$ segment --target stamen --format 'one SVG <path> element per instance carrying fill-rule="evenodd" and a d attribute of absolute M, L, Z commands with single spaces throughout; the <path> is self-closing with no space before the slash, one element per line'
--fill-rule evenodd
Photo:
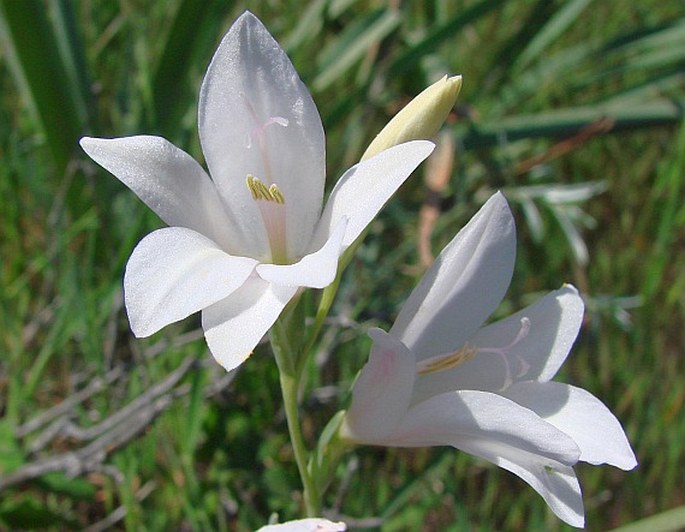
<path fill-rule="evenodd" d="M 527 317 L 522 317 L 520 321 L 521 326 L 515 338 L 508 344 L 502 347 L 496 348 L 479 348 L 478 351 L 482 353 L 489 353 L 499 355 L 505 365 L 506 371 L 505 380 L 501 389 L 504 389 L 513 383 L 514 378 L 519 378 L 524 376 L 530 368 L 530 364 L 518 354 L 512 358 L 511 353 L 512 348 L 525 339 L 529 334 L 531 327 L 531 320 Z M 519 369 L 517 373 L 513 375 L 512 367 L 514 360 L 518 361 Z"/>
<path fill-rule="evenodd" d="M 288 127 L 289 123 L 288 119 L 280 116 L 269 116 L 265 121 L 263 116 L 258 113 L 248 95 L 240 91 L 239 96 L 243 101 L 251 118 L 251 128 L 247 130 L 245 147 L 249 150 L 255 149 L 260 161 L 255 161 L 254 171 L 259 171 L 262 180 L 251 175 L 247 176 L 246 183 L 252 197 L 257 203 L 265 228 L 271 250 L 270 260 L 277 264 L 284 264 L 288 263 L 285 196 L 275 183 L 278 179 L 272 173 L 269 139 L 266 130 L 273 126 Z M 272 138 L 272 143 L 277 140 Z"/>
<path fill-rule="evenodd" d="M 246 182 L 247 186 L 251 193 L 253 200 L 262 200 L 279 204 L 285 204 L 285 197 L 276 184 L 274 184 L 268 187 L 260 180 L 256 177 L 252 175 L 247 175 Z"/>
<path fill-rule="evenodd" d="M 253 143 L 253 137 L 256 137 L 262 144 L 267 127 L 273 125 L 278 125 L 282 127 L 286 127 L 289 125 L 289 121 L 285 118 L 277 116 L 273 117 L 269 117 L 266 122 L 259 126 L 254 127 L 252 130 L 247 133 L 247 137 L 245 146 L 248 150 L 252 147 Z"/>
<path fill-rule="evenodd" d="M 442 371 L 454 368 L 470 360 L 479 352 L 477 347 L 465 344 L 461 349 L 453 353 L 438 355 L 419 362 L 417 364 L 417 374 L 421 375 L 425 375 Z"/>
<path fill-rule="evenodd" d="M 283 195 L 276 184 L 272 184 L 268 189 L 270 196 L 271 200 L 279 204 L 285 204 L 285 199 Z"/>
<path fill-rule="evenodd" d="M 515 338 L 508 344 L 502 347 L 494 348 L 480 348 L 479 351 L 481 352 L 496 353 L 501 355 L 505 355 L 509 354 L 512 348 L 517 344 L 526 338 L 530 331 L 531 325 L 530 319 L 527 317 L 522 317 L 520 321 L 521 326 Z"/>
<path fill-rule="evenodd" d="M 434 356 L 417 363 L 417 375 L 427 375 L 453 369 L 469 361 L 480 353 L 496 354 L 501 358 L 506 370 L 505 380 L 502 390 L 512 383 L 514 378 L 519 378 L 527 373 L 530 366 L 520 355 L 511 356 L 511 349 L 526 338 L 531 328 L 531 321 L 527 316 L 520 319 L 521 326 L 513 340 L 508 344 L 502 347 L 480 347 L 466 343 L 456 352 Z M 512 366 L 515 361 L 518 361 L 519 370 L 517 374 L 513 375 Z"/>
<path fill-rule="evenodd" d="M 278 125 L 282 127 L 287 127 L 289 123 L 288 119 L 278 116 L 269 117 L 265 122 L 261 122 L 261 120 L 258 116 L 250 100 L 243 91 L 239 92 L 239 97 L 243 99 L 255 125 L 251 130 L 247 132 L 247 136 L 245 146 L 247 149 L 251 149 L 255 138 L 259 141 L 260 150 L 263 150 L 264 143 L 265 131 L 270 125 Z"/>

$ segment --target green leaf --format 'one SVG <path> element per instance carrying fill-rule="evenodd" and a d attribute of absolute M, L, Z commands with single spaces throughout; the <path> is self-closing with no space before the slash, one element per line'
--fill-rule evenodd
<path fill-rule="evenodd" d="M 479 124 L 460 140 L 466 148 L 481 148 L 526 138 L 567 136 L 576 133 L 582 128 L 603 118 L 609 118 L 614 120 L 612 131 L 680 122 L 684 115 L 682 106 L 675 102 L 667 100 L 655 100 L 643 103 L 640 107 L 627 106 L 619 108 L 610 108 L 603 105 L 571 108 L 550 112 L 509 117 L 491 123 Z"/>
<path fill-rule="evenodd" d="M 162 134 L 173 137 L 180 125 L 182 117 L 189 108 L 189 103 L 195 100 L 195 96 L 189 98 L 188 75 L 197 64 L 201 63 L 215 45 L 215 40 L 226 4 L 217 0 L 182 0 L 177 10 L 152 81 L 153 89 L 154 113 L 153 121 Z"/>
<path fill-rule="evenodd" d="M 56 472 L 47 474 L 39 478 L 36 483 L 41 486 L 47 491 L 54 493 L 63 494 L 78 500 L 92 500 L 96 492 L 96 488 L 86 480 L 82 478 L 70 478 L 60 472 Z"/>
<path fill-rule="evenodd" d="M 24 455 L 15 437 L 14 426 L 7 418 L 0 419 L 0 475 L 5 474 L 18 468 L 25 462 Z"/>
<path fill-rule="evenodd" d="M 342 76 L 358 61 L 365 55 L 370 47 L 379 42 L 398 27 L 400 20 L 399 12 L 392 10 L 378 10 L 347 28 L 342 35 L 322 52 L 319 60 L 320 72 L 314 80 L 312 86 L 315 91 L 322 91 Z"/>
<path fill-rule="evenodd" d="M 399 76 L 415 65 L 425 56 L 435 51 L 443 43 L 454 36 L 468 25 L 500 7 L 506 0 L 482 0 L 470 7 L 459 11 L 457 15 L 445 23 L 431 29 L 427 36 L 419 42 L 402 53 L 393 63 L 390 68 L 390 77 Z"/>
<path fill-rule="evenodd" d="M 612 532 L 642 532 L 646 531 L 653 532 L 675 532 L 685 529 L 685 506 L 680 506 L 634 522 L 629 524 L 612 530 Z"/>
<path fill-rule="evenodd" d="M 25 100 L 39 123 L 45 136 L 45 141 L 51 153 L 58 171 L 63 172 L 76 148 L 83 129 L 76 103 L 77 97 L 59 52 L 60 47 L 43 2 L 36 0 L 26 0 L 19 2 L 11 0 L 0 0 L 0 32 L 3 46 L 12 72 Z"/>
<path fill-rule="evenodd" d="M 575 0 L 564 3 L 562 8 L 541 28 L 520 55 L 514 67 L 514 71 L 521 71 L 529 64 L 536 59 L 566 30 L 576 21 L 582 12 L 592 0 Z"/>

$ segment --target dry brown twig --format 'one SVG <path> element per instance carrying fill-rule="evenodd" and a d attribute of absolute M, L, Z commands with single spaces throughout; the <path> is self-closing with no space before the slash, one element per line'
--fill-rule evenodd
<path fill-rule="evenodd" d="M 443 131 L 439 136 L 436 142 L 436 149 L 426 162 L 425 182 L 427 193 L 419 214 L 418 237 L 417 245 L 420 265 L 423 270 L 432 264 L 434 257 L 432 251 L 431 241 L 432 233 L 441 211 L 440 207 L 442 195 L 448 184 L 451 176 L 454 162 L 454 140 L 451 133 Z"/>
<path fill-rule="evenodd" d="M 172 405 L 174 401 L 190 392 L 190 385 L 180 383 L 190 371 L 199 365 L 197 357 L 193 355 L 186 358 L 161 381 L 148 389 L 126 405 L 95 425 L 87 428 L 80 427 L 71 421 L 76 407 L 121 377 L 126 372 L 120 367 L 114 368 L 103 377 L 92 379 L 86 387 L 76 392 L 57 405 L 38 415 L 16 429 L 17 436 L 23 437 L 48 425 L 32 444 L 31 448 L 35 452 L 43 448 L 56 438 L 63 437 L 82 442 L 91 442 L 76 450 L 38 459 L 0 477 L 0 491 L 53 472 L 62 472 L 71 477 L 91 472 L 101 472 L 117 479 L 117 471 L 104 464 L 107 456 L 140 435 L 162 413 Z M 205 398 L 218 393 L 230 385 L 237 372 L 216 371 L 213 376 L 212 381 L 205 389 Z M 198 334 L 193 331 L 171 343 L 175 346 L 194 340 Z M 155 344 L 145 356 L 154 356 L 161 351 Z"/>
<path fill-rule="evenodd" d="M 521 175 L 528 172 L 533 168 L 539 165 L 560 157 L 576 149 L 595 136 L 603 134 L 614 128 L 615 120 L 608 117 L 604 117 L 583 127 L 578 133 L 555 144 L 542 153 L 520 162 L 514 170 L 514 175 Z"/>

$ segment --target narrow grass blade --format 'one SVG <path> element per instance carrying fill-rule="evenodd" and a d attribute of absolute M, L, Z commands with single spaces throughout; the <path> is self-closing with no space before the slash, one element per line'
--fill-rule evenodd
<path fill-rule="evenodd" d="M 583 127 L 602 118 L 608 118 L 614 121 L 613 131 L 643 127 L 670 124 L 680 121 L 685 115 L 682 105 L 677 102 L 665 100 L 656 100 L 644 103 L 639 107 L 610 108 L 603 105 L 565 109 L 553 112 L 510 117 L 488 124 L 479 125 L 464 136 L 463 141 L 465 148 L 481 148 L 526 138 L 567 136 L 576 133 Z"/>
<path fill-rule="evenodd" d="M 655 532 L 676 532 L 685 528 L 685 506 L 681 506 L 634 522 L 624 526 L 612 530 L 612 532 L 642 532 L 646 531 Z"/>
<path fill-rule="evenodd" d="M 91 91 L 91 81 L 88 75 L 87 63 L 82 42 L 80 36 L 74 11 L 74 3 L 67 0 L 51 0 L 49 6 L 59 52 L 62 59 L 65 73 L 70 86 L 69 91 L 73 97 L 78 121 L 81 126 L 87 125 L 94 120 L 94 106 Z"/>
<path fill-rule="evenodd" d="M 562 7 L 535 36 L 520 55 L 514 67 L 514 71 L 519 71 L 523 69 L 538 57 L 576 21 L 583 11 L 592 0 L 575 0 L 564 3 Z"/>
<path fill-rule="evenodd" d="M 364 56 L 372 45 L 379 42 L 398 27 L 400 20 L 399 12 L 392 10 L 378 10 L 347 29 L 334 43 L 322 52 L 320 63 L 320 72 L 314 80 L 312 85 L 315 91 L 321 91 L 325 89 L 346 73 L 352 66 Z"/>
<path fill-rule="evenodd" d="M 425 56 L 435 51 L 439 46 L 452 37 L 468 25 L 473 23 L 482 17 L 495 10 L 505 3 L 505 0 L 483 0 L 462 11 L 447 22 L 431 30 L 425 38 L 415 45 L 409 48 L 394 61 L 390 68 L 390 76 L 398 76 L 416 64 Z"/>
<path fill-rule="evenodd" d="M 73 88 L 59 52 L 58 42 L 43 2 L 36 0 L 25 0 L 21 2 L 10 0 L 0 0 L 0 33 L 4 49 L 9 61 L 10 67 L 19 85 L 24 98 L 31 108 L 45 136 L 45 141 L 51 153 L 57 169 L 61 173 L 66 167 L 76 148 L 82 129 Z"/>
<path fill-rule="evenodd" d="M 153 122 L 156 128 L 164 135 L 173 137 L 184 114 L 188 109 L 188 103 L 195 100 L 188 97 L 189 87 L 182 82 L 188 81 L 188 74 L 209 52 L 214 45 L 215 36 L 220 33 L 217 27 L 222 19 L 220 11 L 223 3 L 216 0 L 183 0 L 178 7 L 152 81 L 153 91 L 154 113 Z"/>

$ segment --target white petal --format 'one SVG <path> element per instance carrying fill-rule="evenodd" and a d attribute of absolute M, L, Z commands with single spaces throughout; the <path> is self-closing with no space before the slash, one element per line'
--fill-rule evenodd
<path fill-rule="evenodd" d="M 152 136 L 134 136 L 114 139 L 82 138 L 80 143 L 85 152 L 97 163 L 113 174 L 129 188 L 168 225 L 186 227 L 201 233 L 219 244 L 226 250 L 236 254 L 241 242 L 232 237 L 236 232 L 222 205 L 214 185 L 207 174 L 192 157 L 163 138 Z"/>
<path fill-rule="evenodd" d="M 125 302 L 132 330 L 137 337 L 149 336 L 168 324 L 178 321 L 226 297 L 244 283 L 254 269 L 257 261 L 247 258 L 230 256 L 205 236 L 186 228 L 173 227 L 160 229 L 146 236 L 135 248 L 127 264 L 124 280 Z"/>
<path fill-rule="evenodd" d="M 347 217 L 349 221 L 343 243 L 344 248 L 354 242 L 387 201 L 416 168 L 434 150 L 434 144 L 428 141 L 412 141 L 391 148 L 351 168 L 339 179 L 330 195 L 315 234 L 312 247 L 319 247 L 326 240 L 341 218 Z"/>
<path fill-rule="evenodd" d="M 584 508 L 581 489 L 573 468 L 559 463 L 550 462 L 533 455 L 521 453 L 511 456 L 503 456 L 499 451 L 481 448 L 470 453 L 492 462 L 498 466 L 515 474 L 527 483 L 541 495 L 551 510 L 561 519 L 572 526 L 580 528 L 584 527 Z"/>
<path fill-rule="evenodd" d="M 493 448 L 531 453 L 569 466 L 577 462 L 580 452 L 574 441 L 568 436 L 530 410 L 519 405 L 509 399 L 489 392 L 463 390 L 435 396 L 410 408 L 399 429 L 392 437 L 392 445 L 415 447 L 449 445 L 471 452 L 481 444 Z"/>
<path fill-rule="evenodd" d="M 390 332 L 401 339 L 406 346 L 414 352 L 419 360 L 460 349 L 498 305 L 505 294 L 512 275 L 515 257 L 515 229 L 513 217 L 506 201 L 500 193 L 496 193 L 444 249 L 412 293 L 400 312 Z"/>
<path fill-rule="evenodd" d="M 229 371 L 235 368 L 248 358 L 261 339 L 274 323 L 289 300 L 295 295 L 297 288 L 273 285 L 253 274 L 240 288 L 224 299 L 202 311 L 202 324 L 207 342 L 212 354 L 219 364 Z"/>
<path fill-rule="evenodd" d="M 260 528 L 257 532 L 341 532 L 347 530 L 345 523 L 341 522 L 332 522 L 328 520 L 320 518 L 307 518 L 305 519 L 295 520 L 280 524 L 268 525 Z"/>
<path fill-rule="evenodd" d="M 531 381 L 518 383 L 506 390 L 506 396 L 521 405 L 529 408 L 560 430 L 572 437 L 581 450 L 580 460 L 596 465 L 606 463 L 628 471 L 638 464 L 621 424 L 611 412 L 601 401 L 585 390 L 557 382 L 548 382 L 542 383 Z"/>
<path fill-rule="evenodd" d="M 300 287 L 323 288 L 332 283 L 336 276 L 339 258 L 341 253 L 341 245 L 347 224 L 347 219 L 343 218 L 327 242 L 319 250 L 304 257 L 298 262 L 290 265 L 260 264 L 256 269 L 258 274 L 265 280 L 276 284 Z"/>
<path fill-rule="evenodd" d="M 377 442 L 392 434 L 407 411 L 411 397 L 416 367 L 414 355 L 399 341 L 380 329 L 372 329 L 368 332 L 374 342 L 367 363 L 362 369 L 354 385 L 351 405 L 346 415 L 342 433 L 347 438 L 356 441 L 370 443 Z"/>
<path fill-rule="evenodd" d="M 530 411 L 505 398 L 487 392 L 470 391 L 444 393 L 411 408 L 394 440 L 385 444 L 409 446 L 450 445 L 491 462 L 518 475 L 540 494 L 557 516 L 573 526 L 582 526 L 584 519 L 583 503 L 579 484 L 571 467 L 577 460 L 580 452 L 572 439 Z"/>
<path fill-rule="evenodd" d="M 583 302 L 574 287 L 567 285 L 540 299 L 532 305 L 509 317 L 481 329 L 468 341 L 469 347 L 482 349 L 472 359 L 452 369 L 420 376 L 415 385 L 414 403 L 443 392 L 458 389 L 475 389 L 489 391 L 503 391 L 514 382 L 534 379 L 547 380 L 553 377 L 565 359 L 578 333 L 583 318 Z M 528 319 L 528 334 L 522 334 L 522 318 Z"/>
<path fill-rule="evenodd" d="M 199 126 L 200 138 L 210 172 L 227 204 L 244 223 L 243 228 L 257 254 L 269 247 L 259 213 L 246 185 L 246 175 L 254 175 L 267 185 L 276 184 L 284 195 L 287 208 L 286 230 L 289 256 L 302 256 L 310 239 L 321 210 L 325 173 L 325 146 L 323 128 L 313 100 L 284 52 L 262 24 L 253 14 L 246 12 L 238 18 L 224 38 L 215 53 L 202 84 L 199 105 Z"/>

